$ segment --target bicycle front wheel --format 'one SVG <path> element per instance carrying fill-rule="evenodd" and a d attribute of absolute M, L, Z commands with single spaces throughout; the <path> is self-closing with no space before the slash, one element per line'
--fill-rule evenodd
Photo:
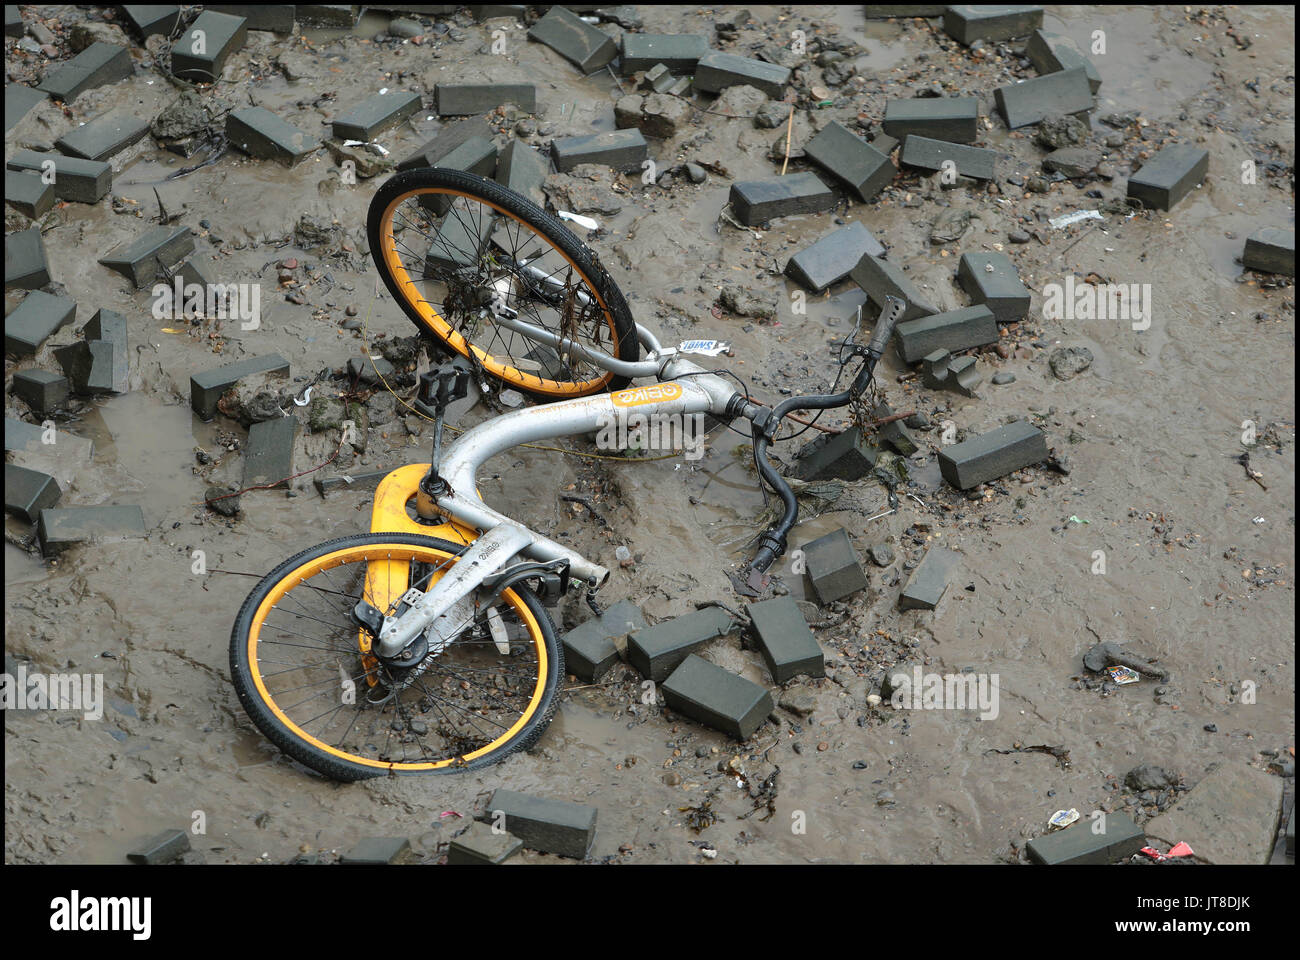
<path fill-rule="evenodd" d="M 392 774 L 439 774 L 481 768 L 533 744 L 553 717 L 565 662 L 550 619 L 534 592 L 519 584 L 487 603 L 472 595 L 442 620 L 437 640 L 419 661 L 399 667 L 382 663 L 370 654 L 373 636 L 352 613 L 360 600 L 391 616 L 410 587 L 426 592 L 456 561 L 462 545 L 420 535 L 382 533 L 351 536 L 321 543 L 290 558 L 260 581 L 242 606 L 231 634 L 231 674 L 243 708 L 265 736 L 288 755 L 331 779 L 347 781 Z"/>
<path fill-rule="evenodd" d="M 593 252 L 559 221 L 532 202 L 494 182 L 463 171 L 423 167 L 397 174 L 386 182 L 371 200 L 367 225 L 371 251 L 386 286 L 408 317 L 419 327 L 462 356 L 475 358 L 487 373 L 507 385 L 545 400 L 578 397 L 624 387 L 629 382 L 568 348 L 553 346 L 498 323 L 493 308 L 514 310 L 520 319 L 580 345 L 630 363 L 640 356 L 635 326 L 623 295 L 598 262 Z"/>

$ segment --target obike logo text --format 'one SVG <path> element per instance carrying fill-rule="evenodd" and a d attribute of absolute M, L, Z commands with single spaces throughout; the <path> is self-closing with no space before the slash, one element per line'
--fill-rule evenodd
<path fill-rule="evenodd" d="M 619 391 L 611 394 L 611 400 L 616 407 L 629 407 L 674 400 L 682 397 L 683 389 L 679 384 L 668 382 L 652 384 L 636 388 Z"/>

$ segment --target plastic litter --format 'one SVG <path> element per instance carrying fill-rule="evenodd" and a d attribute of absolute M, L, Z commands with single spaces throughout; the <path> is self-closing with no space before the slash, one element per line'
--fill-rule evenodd
<path fill-rule="evenodd" d="M 1086 220 L 1094 219 L 1105 222 L 1098 210 L 1080 210 L 1055 218 L 1051 218 L 1048 222 L 1053 228 L 1058 229 Z"/>
<path fill-rule="evenodd" d="M 595 219 L 567 211 L 558 211 L 558 217 L 562 220 L 571 221 L 588 230 L 599 230 L 599 224 Z"/>

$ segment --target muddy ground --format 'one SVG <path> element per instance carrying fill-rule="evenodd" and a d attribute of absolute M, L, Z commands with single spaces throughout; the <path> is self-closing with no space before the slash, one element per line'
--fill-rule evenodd
<path fill-rule="evenodd" d="M 844 619 L 817 631 L 828 665 L 798 715 L 782 708 L 745 745 L 640 701 L 630 668 L 593 687 L 574 682 L 536 749 L 478 774 L 338 785 L 283 758 L 245 718 L 229 681 L 228 631 L 252 579 L 191 573 L 191 551 L 205 550 L 210 567 L 261 574 L 310 543 L 367 529 L 370 494 L 349 491 L 321 500 L 306 475 L 284 490 L 246 493 L 237 520 L 200 507 L 207 485 L 239 476 L 240 425 L 223 417 L 204 425 L 188 406 L 191 374 L 241 357 L 280 352 L 302 379 L 366 353 L 361 331 L 342 329 L 351 305 L 373 341 L 414 332 L 379 286 L 365 249 L 365 209 L 382 177 L 345 185 L 327 151 L 291 170 L 234 153 L 175 181 L 157 182 L 187 163 L 148 138 L 117 156 L 111 201 L 61 205 L 40 223 L 56 283 L 78 302 L 77 328 L 100 306 L 126 314 L 131 335 L 131 393 L 78 404 L 60 428 L 95 440 L 94 463 L 61 469 L 65 504 L 140 503 L 150 530 L 146 540 L 80 547 L 51 564 L 25 548 L 30 528 L 7 519 L 6 652 L 44 671 L 102 672 L 110 702 L 101 723 L 58 714 L 5 715 L 5 861 L 118 863 L 142 836 L 207 816 L 189 859 L 214 863 L 331 858 L 365 836 L 407 836 L 429 862 L 499 786 L 598 806 L 594 859 L 621 862 L 1015 863 L 1055 809 L 1125 809 L 1143 820 L 1174 793 L 1133 797 L 1121 783 L 1130 767 L 1155 762 L 1194 785 L 1214 762 L 1286 763 L 1294 741 L 1294 286 L 1241 269 L 1243 239 L 1261 225 L 1294 228 L 1294 11 L 1283 7 L 1048 7 L 1046 25 L 1085 44 L 1097 28 L 1108 34 L 1093 134 L 1109 173 L 1026 192 L 1045 150 L 995 117 L 992 89 L 1032 72 L 1012 42 L 971 51 L 947 40 L 935 21 L 864 22 L 859 6 L 752 7 L 736 31 L 714 32 L 737 8 L 641 7 L 645 31 L 703 33 L 715 47 L 749 54 L 798 30 L 862 44 L 854 78 L 827 90 L 832 105 L 809 109 L 824 69 L 804 63 L 793 146 L 833 119 L 874 133 L 887 101 L 940 83 L 947 94 L 977 94 L 989 119 L 981 143 L 1010 155 L 993 192 L 901 174 L 877 201 L 743 231 L 718 220 L 731 182 L 779 172 L 768 151 L 783 131 L 702 109 L 650 153 L 662 168 L 690 160 L 721 165 L 702 184 L 603 177 L 591 193 L 602 230 L 590 240 L 642 321 L 664 338 L 715 336 L 735 341 L 731 367 L 764 399 L 826 388 L 832 342 L 848 332 L 863 293 L 846 281 L 793 314 L 785 259 L 839 223 L 861 219 L 941 308 L 966 304 L 953 276 L 961 252 L 1003 249 L 1035 295 L 1029 317 L 979 359 L 986 376 L 979 400 L 924 390 L 891 353 L 879 379 L 888 402 L 931 420 L 893 514 L 885 487 L 865 480 L 808 509 L 792 545 L 845 526 L 859 550 L 889 543 L 898 557 L 846 604 Z M 764 505 L 740 436 L 716 432 L 703 460 L 620 464 L 523 449 L 491 461 L 481 483 L 485 499 L 616 570 L 601 600 L 632 599 L 660 619 L 718 597 L 739 604 L 726 575 L 747 557 Z M 256 103 L 323 137 L 334 113 L 384 86 L 430 91 L 442 79 L 536 79 L 542 99 L 527 142 L 612 128 L 619 89 L 608 71 L 586 78 L 512 22 L 448 18 L 417 42 L 385 39 L 387 16 L 368 13 L 354 33 L 307 28 L 290 39 L 253 31 L 220 82 L 198 90 L 218 110 Z M 154 192 L 196 232 L 197 256 L 226 282 L 262 282 L 261 329 L 154 321 L 147 297 L 95 260 L 159 215 Z M 936 459 L 942 420 L 974 435 L 1020 415 L 1043 426 L 1069 474 L 1038 468 L 995 482 L 972 499 L 941 482 Z M 1169 214 L 1145 213 L 1056 230 L 1045 219 L 1121 197 L 1134 160 L 1173 139 L 1209 149 L 1208 179 Z M 118 107 L 152 119 L 184 89 L 152 66 L 159 43 L 132 43 L 135 77 L 82 95 L 68 111 L 42 103 L 6 137 L 6 152 L 49 144 L 80 121 Z M 983 721 L 972 711 L 901 712 L 866 702 L 886 666 L 920 659 L 933 672 L 999 674 L 1001 714 Z M 1093 274 L 1112 282 L 1152 284 L 1153 325 L 1141 333 L 1122 320 L 1043 320 L 1043 286 Z M 371 425 L 364 456 L 347 453 L 320 473 L 387 468 L 427 459 L 429 432 L 395 420 Z M 1099 639 L 1124 641 L 1173 675 L 1120 688 L 1085 682 L 1080 655 Z M 898 612 L 906 569 L 933 543 L 953 547 L 963 560 L 937 610 Z M 86 8 L 24 7 L 54 38 L 35 53 L 6 38 L 8 78 L 33 83 L 48 61 L 70 57 L 66 36 Z M 713 661 L 767 684 L 761 658 L 731 635 L 703 651 Z M 427 108 L 379 139 L 400 160 L 441 125 Z M 720 287 L 732 283 L 777 306 L 775 322 L 717 309 Z M 1095 362 L 1070 381 L 1056 379 L 1045 358 L 1058 346 L 1087 346 Z M 930 224 L 946 210 L 975 215 L 960 241 L 932 245 Z M 299 246 L 293 230 L 303 213 L 339 226 L 322 247 Z M 1237 462 L 1243 420 L 1258 424 L 1254 483 Z M 303 434 L 296 468 L 324 462 L 336 440 Z M 1069 766 L 1044 753 L 991 753 L 1018 745 L 1063 745 Z M 607 529 L 558 494 L 593 495 Z M 684 809 L 708 803 L 718 820 L 696 833 Z M 47 348 L 5 369 L 57 368 Z M 782 564 L 780 588 L 803 597 L 805 585 Z M 495 28 L 505 30 L 507 54 L 485 55 Z M 556 614 L 569 627 L 587 615 L 575 601 Z M 292 258 L 294 287 L 277 285 L 278 265 Z M 493 415 L 486 401 L 463 416 L 462 426 Z M 6 391 L 6 416 L 34 418 Z M 1258 182 L 1242 184 L 1242 161 L 1254 159 Z M 1246 680 L 1259 689 L 1255 704 L 1237 702 Z M 1092 574 L 1095 550 L 1106 551 L 1107 573 Z M 774 796 L 755 787 L 779 767 Z M 636 558 L 628 569 L 613 559 L 620 544 Z M 28 224 L 7 210 L 7 232 Z"/>

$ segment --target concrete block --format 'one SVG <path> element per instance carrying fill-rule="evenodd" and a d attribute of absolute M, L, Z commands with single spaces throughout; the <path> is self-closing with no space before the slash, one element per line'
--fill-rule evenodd
<path fill-rule="evenodd" d="M 732 629 L 731 617 L 719 607 L 706 607 L 695 611 L 634 632 L 629 636 L 627 648 L 628 660 L 646 679 L 661 683 L 692 652 L 709 640 L 727 633 Z"/>
<path fill-rule="evenodd" d="M 25 31 L 25 24 L 21 15 L 18 5 L 4 5 L 5 20 L 4 25 L 4 35 L 8 37 L 21 38 Z"/>
<path fill-rule="evenodd" d="M 476 20 L 481 21 L 501 17 L 512 17 L 518 19 L 522 19 L 526 13 L 527 5 L 469 5 L 469 10 Z"/>
<path fill-rule="evenodd" d="M 211 5 L 205 4 L 204 9 L 226 14 L 244 19 L 247 30 L 255 30 L 286 34 L 292 34 L 295 23 L 295 5 L 265 4 L 231 5 Z"/>
<path fill-rule="evenodd" d="M 503 863 L 523 848 L 523 842 L 508 832 L 495 834 L 491 825 L 474 821 L 466 831 L 450 841 L 446 861 L 448 865 L 475 864 L 495 865 Z"/>
<path fill-rule="evenodd" d="M 888 100 L 882 126 L 884 133 L 900 140 L 912 135 L 957 143 L 972 143 L 979 138 L 979 102 L 977 97 L 955 97 L 951 98 L 917 98 Z"/>
<path fill-rule="evenodd" d="M 1027 421 L 1021 420 L 940 450 L 939 456 L 941 472 L 946 481 L 959 489 L 965 490 L 1046 459 L 1048 452 L 1045 434 Z"/>
<path fill-rule="evenodd" d="M 539 205 L 544 202 L 543 186 L 549 167 L 547 159 L 540 153 L 516 138 L 497 157 L 494 179 L 503 186 Z"/>
<path fill-rule="evenodd" d="M 127 47 L 96 41 L 72 59 L 51 70 L 37 89 L 44 91 L 56 100 L 70 102 L 85 91 L 130 77 L 133 72 L 133 64 Z"/>
<path fill-rule="evenodd" d="M 922 358 L 921 375 L 922 383 L 927 389 L 938 390 L 953 390 L 973 399 L 978 396 L 977 389 L 983 378 L 977 367 L 977 358 L 968 356 L 952 357 L 947 350 L 939 349 Z"/>
<path fill-rule="evenodd" d="M 990 308 L 983 303 L 973 306 L 900 323 L 895 329 L 899 356 L 907 364 L 916 363 L 938 349 L 952 353 L 997 342 L 999 334 L 996 320 Z"/>
<path fill-rule="evenodd" d="M 453 271 L 479 263 L 489 242 L 489 235 L 495 225 L 492 221 L 476 213 L 463 198 L 457 198 L 452 202 L 428 247 L 423 274 L 425 279 L 434 279 L 445 276 L 448 270 Z"/>
<path fill-rule="evenodd" d="M 296 5 L 295 14 L 299 22 L 322 26 L 341 27 L 351 29 L 355 27 L 359 21 L 359 7 L 355 5 Z"/>
<path fill-rule="evenodd" d="M 498 155 L 497 147 L 488 138 L 478 136 L 471 136 L 430 165 L 435 167 L 466 171 L 490 179 L 496 170 Z M 438 216 L 445 216 L 452 205 L 452 199 L 445 195 L 426 195 L 420 199 L 420 205 L 432 211 Z"/>
<path fill-rule="evenodd" d="M 296 418 L 290 416 L 255 423 L 250 427 L 247 443 L 243 452 L 244 457 L 243 487 L 271 485 L 280 486 L 294 473 L 293 458 L 298 422 Z"/>
<path fill-rule="evenodd" d="M 863 5 L 864 18 L 869 20 L 880 19 L 889 19 L 898 17 L 909 18 L 931 18 L 943 16 L 947 9 L 947 5 L 919 5 Z"/>
<path fill-rule="evenodd" d="M 1128 179 L 1127 197 L 1140 199 L 1147 209 L 1169 210 L 1206 178 L 1208 170 L 1208 151 L 1189 144 L 1174 144 L 1163 148 Z"/>
<path fill-rule="evenodd" d="M 876 437 L 882 442 L 892 447 L 897 454 L 904 457 L 909 457 L 918 450 L 917 445 L 907 433 L 903 423 L 898 420 L 884 424 L 877 428 Z M 894 416 L 896 412 L 889 404 L 882 401 L 874 406 L 871 411 L 872 419 L 881 420 Z"/>
<path fill-rule="evenodd" d="M 298 129 L 263 107 L 249 107 L 227 115 L 225 130 L 228 141 L 244 153 L 257 158 L 274 160 L 291 168 L 322 146 L 319 139 Z"/>
<path fill-rule="evenodd" d="M 598 812 L 596 808 L 572 802 L 540 798 L 504 789 L 496 789 L 490 799 L 484 815 L 485 822 L 499 825 L 522 841 L 528 849 L 584 860 L 594 839 Z"/>
<path fill-rule="evenodd" d="M 1006 255 L 995 251 L 962 254 L 958 269 L 958 282 L 971 298 L 973 305 L 982 304 L 990 309 L 999 324 L 1018 321 L 1028 313 L 1031 299 L 1030 292 L 1020 279 L 1015 266 Z"/>
<path fill-rule="evenodd" d="M 39 290 L 32 290 L 24 299 L 5 319 L 5 353 L 23 356 L 32 355 L 38 352 L 48 337 L 75 318 L 76 303 L 70 299 L 45 293 Z"/>
<path fill-rule="evenodd" d="M 747 740 L 775 708 L 770 693 L 763 687 L 692 654 L 688 656 L 664 682 L 661 687 L 666 703 L 671 709 L 740 740 Z"/>
<path fill-rule="evenodd" d="M 1094 821 L 1085 818 L 1070 827 L 1030 839 L 1027 844 L 1027 853 L 1034 862 L 1045 865 L 1062 864 L 1111 864 L 1136 854 L 1147 844 L 1144 832 L 1124 813 L 1114 812 L 1105 815 L 1104 827 L 1094 833 Z"/>
<path fill-rule="evenodd" d="M 994 93 L 996 106 L 1010 129 L 1036 124 L 1049 114 L 1085 115 L 1093 108 L 1094 102 L 1086 70 L 1080 66 L 997 88 Z"/>
<path fill-rule="evenodd" d="M 897 171 L 888 156 L 858 137 L 837 121 L 832 121 L 807 143 L 805 149 L 808 159 L 844 183 L 859 200 L 868 202 L 890 183 Z"/>
<path fill-rule="evenodd" d="M 790 475 L 805 482 L 830 479 L 857 480 L 869 474 L 874 467 L 880 451 L 871 441 L 864 436 L 860 428 L 853 426 L 838 434 L 821 434 L 800 450 L 798 459 Z"/>
<path fill-rule="evenodd" d="M 906 586 L 900 595 L 899 606 L 900 610 L 919 609 L 935 609 L 947 588 L 950 575 L 956 570 L 960 559 L 957 554 L 943 547 L 932 546 L 927 551 L 921 562 L 913 571 Z"/>
<path fill-rule="evenodd" d="M 38 104 L 48 99 L 47 95 L 41 91 L 17 82 L 6 82 L 5 87 L 5 129 L 6 133 L 11 130 Z"/>
<path fill-rule="evenodd" d="M 785 274 L 811 291 L 819 292 L 846 278 L 863 256 L 884 256 L 885 248 L 861 222 L 854 222 L 832 232 L 793 256 L 786 265 Z"/>
<path fill-rule="evenodd" d="M 188 226 L 158 226 L 134 240 L 124 242 L 98 262 L 131 279 L 136 289 L 148 285 L 156 278 L 164 275 L 164 269 L 171 267 L 194 251 L 193 237 Z"/>
<path fill-rule="evenodd" d="M 126 320 L 124 316 L 113 311 L 101 308 L 92 317 L 83 330 L 83 336 L 89 341 L 106 341 L 112 344 L 114 349 L 112 371 L 112 391 L 119 393 L 126 392 L 128 387 L 129 363 L 128 345 Z"/>
<path fill-rule="evenodd" d="M 89 462 L 93 454 L 93 444 L 90 440 L 62 431 L 54 431 L 49 444 L 45 442 L 47 438 L 44 428 L 23 421 L 6 417 L 5 422 L 5 450 L 16 452 L 46 452 L 51 446 L 61 453 L 65 453 L 69 463 Z"/>
<path fill-rule="evenodd" d="M 34 226 L 26 230 L 5 235 L 5 286 L 33 290 L 49 283 L 51 279 L 42 238 L 38 227 Z"/>
<path fill-rule="evenodd" d="M 486 113 L 505 103 L 514 103 L 528 113 L 536 113 L 537 87 L 532 83 L 437 83 L 435 87 L 435 99 L 438 116 L 462 116 Z"/>
<path fill-rule="evenodd" d="M 584 21 L 574 13 L 564 7 L 554 6 L 527 31 L 528 37 L 549 47 L 573 64 L 582 74 L 587 75 L 606 66 L 617 56 L 618 49 L 613 37 Z"/>
<path fill-rule="evenodd" d="M 38 174 L 6 169 L 5 174 L 5 200 L 8 205 L 29 218 L 38 219 L 52 208 L 54 201 L 53 184 L 45 182 Z"/>
<path fill-rule="evenodd" d="M 157 4 L 146 5 L 123 5 L 119 8 L 122 12 L 126 23 L 141 40 L 154 35 L 170 36 L 177 26 L 180 16 L 180 6 Z"/>
<path fill-rule="evenodd" d="M 963 145 L 916 135 L 908 135 L 904 141 L 900 162 L 907 166 L 932 171 L 951 169 L 958 175 L 983 181 L 994 180 L 996 162 L 999 155 L 996 151 Z M 951 163 L 951 168 L 944 166 Z"/>
<path fill-rule="evenodd" d="M 903 300 L 907 305 L 901 317 L 900 322 L 928 316 L 938 312 L 913 285 L 901 267 L 889 261 L 869 255 L 862 257 L 850 273 L 851 277 L 867 295 L 869 301 L 877 311 L 884 309 L 886 295 L 897 297 Z"/>
<path fill-rule="evenodd" d="M 331 493 L 346 491 L 367 491 L 375 489 L 391 471 L 383 470 L 318 478 L 314 479 L 314 485 L 323 498 L 327 498 Z"/>
<path fill-rule="evenodd" d="M 624 32 L 621 38 L 620 72 L 624 77 L 648 70 L 661 63 L 671 75 L 690 75 L 695 72 L 699 60 L 710 52 L 705 36 L 697 34 L 653 34 Z"/>
<path fill-rule="evenodd" d="M 1260 865 L 1269 863 L 1279 825 L 1284 788 L 1283 779 L 1240 762 L 1225 761 L 1191 790 L 1182 795 L 1160 815 L 1145 824 L 1146 835 L 1168 846 L 1180 841 L 1188 843 L 1197 855 L 1215 865 L 1238 864 Z"/>
<path fill-rule="evenodd" d="M 10 463 L 5 463 L 5 510 L 28 523 L 36 523 L 41 510 L 54 506 L 61 499 L 62 491 L 55 479 L 47 474 Z"/>
<path fill-rule="evenodd" d="M 45 416 L 60 409 L 65 405 L 69 395 L 69 384 L 65 377 L 39 369 L 15 371 L 11 390 L 12 394 L 27 403 L 34 413 L 41 417 Z"/>
<path fill-rule="evenodd" d="M 113 375 L 114 371 L 115 353 L 114 344 L 99 340 L 81 340 L 69 345 L 55 348 L 54 355 L 66 375 L 74 393 L 81 395 L 107 394 L 116 392 Z"/>
<path fill-rule="evenodd" d="M 151 837 L 127 854 L 127 859 L 133 863 L 150 865 L 170 863 L 191 849 L 188 833 L 183 830 L 174 829 L 164 831 Z"/>
<path fill-rule="evenodd" d="M 793 598 L 784 596 L 746 605 L 746 611 L 752 620 L 754 637 L 775 683 L 782 684 L 796 676 L 803 675 L 815 678 L 825 676 L 824 655 Z"/>
<path fill-rule="evenodd" d="M 800 173 L 760 180 L 733 182 L 730 192 L 730 203 L 737 220 L 747 226 L 758 225 L 779 217 L 800 214 L 824 212 L 833 208 L 837 199 L 835 193 L 814 173 Z"/>
<path fill-rule="evenodd" d="M 562 138 L 552 141 L 552 158 L 557 171 L 563 173 L 580 164 L 589 163 L 603 164 L 624 172 L 639 170 L 642 164 L 648 157 L 648 145 L 639 129 L 622 129 L 603 133 L 584 136 Z"/>
<path fill-rule="evenodd" d="M 620 641 L 631 633 L 647 628 L 641 609 L 628 601 L 620 601 L 608 608 L 601 617 L 594 617 L 568 631 L 560 638 L 564 648 L 566 669 L 581 680 L 592 683 L 598 682 L 620 658 Z"/>
<path fill-rule="evenodd" d="M 332 123 L 332 133 L 337 138 L 370 142 L 377 133 L 398 123 L 418 110 L 421 103 L 420 94 L 409 91 L 391 90 L 387 93 L 374 95 L 336 116 Z"/>
<path fill-rule="evenodd" d="M 247 35 L 247 21 L 243 18 L 206 9 L 186 30 L 171 49 L 172 71 L 174 76 L 196 82 L 213 82 L 219 78 L 230 55 L 243 48 Z"/>
<path fill-rule="evenodd" d="M 205 421 L 212 420 L 217 410 L 217 404 L 222 395 L 244 378 L 257 374 L 271 372 L 288 376 L 290 369 L 289 362 L 277 354 L 251 358 L 193 375 L 191 379 L 191 407 Z"/>
<path fill-rule="evenodd" d="M 341 858 L 341 864 L 358 865 L 388 865 L 402 862 L 410 852 L 409 840 L 404 838 L 365 838 L 353 845 Z"/>
<path fill-rule="evenodd" d="M 994 42 L 1025 36 L 1042 25 L 1044 12 L 1042 7 L 1021 5 L 949 5 L 943 14 L 943 25 L 946 33 L 968 47 L 978 39 Z"/>
<path fill-rule="evenodd" d="M 397 171 L 403 171 L 416 168 L 437 166 L 439 161 L 471 139 L 480 138 L 490 141 L 495 133 L 483 118 L 471 118 L 448 124 L 441 128 L 437 137 L 425 143 L 412 154 L 397 164 Z"/>
<path fill-rule="evenodd" d="M 772 99 L 782 99 L 791 75 L 790 69 L 764 61 L 712 50 L 698 61 L 693 81 L 694 87 L 698 91 L 717 94 L 729 86 L 748 85 L 765 93 Z"/>
<path fill-rule="evenodd" d="M 113 172 L 110 163 L 66 156 L 58 153 L 44 153 L 28 150 L 19 150 L 6 163 L 7 170 L 28 171 L 39 174 L 49 171 L 54 176 L 52 185 L 55 197 L 66 200 L 85 203 L 95 203 L 108 193 L 112 184 Z"/>
<path fill-rule="evenodd" d="M 149 129 L 149 121 L 123 112 L 115 112 L 100 117 L 73 129 L 55 141 L 55 146 L 66 155 L 89 160 L 103 161 L 125 149 L 143 138 Z M 56 168 L 56 179 L 60 173 Z"/>
<path fill-rule="evenodd" d="M 821 604 L 825 604 L 841 599 L 867 587 L 868 579 L 859 562 L 846 530 L 842 528 L 802 545 L 807 572 L 815 594 Z"/>
<path fill-rule="evenodd" d="M 143 538 L 146 534 L 142 509 L 136 505 L 113 506 L 51 508 L 42 510 L 38 517 L 37 532 L 43 555 L 49 557 L 75 545 L 88 542 L 104 543 Z"/>
<path fill-rule="evenodd" d="M 1095 96 L 1100 88 L 1102 81 L 1100 74 L 1094 64 L 1067 38 L 1039 29 L 1031 34 L 1026 47 L 1026 54 L 1039 74 L 1047 74 L 1080 67 L 1084 69 L 1087 75 L 1091 91 Z"/>
<path fill-rule="evenodd" d="M 1294 232 L 1272 227 L 1265 227 L 1258 230 L 1247 239 L 1242 256 L 1242 263 L 1247 269 L 1295 277 L 1294 260 Z"/>
<path fill-rule="evenodd" d="M 678 79 L 674 76 L 666 65 L 659 63 L 645 71 L 639 88 L 661 93 L 669 91 Z M 628 35 L 624 34 L 625 40 Z"/>

